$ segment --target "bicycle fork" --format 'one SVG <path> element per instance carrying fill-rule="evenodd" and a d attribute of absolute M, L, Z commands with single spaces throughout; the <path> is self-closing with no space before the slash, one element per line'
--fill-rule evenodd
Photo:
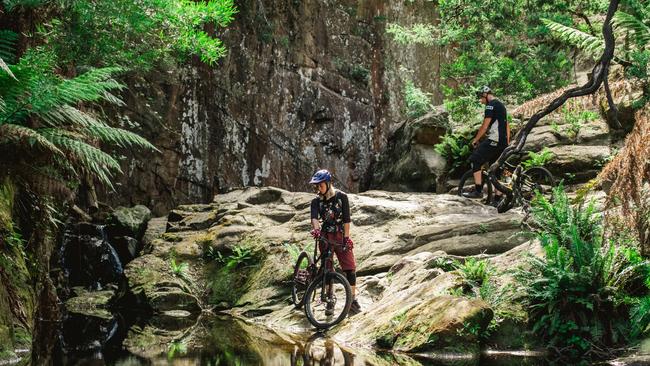
<path fill-rule="evenodd" d="M 327 266 L 329 259 L 331 255 L 331 252 L 328 252 L 326 257 L 324 259 L 322 267 L 324 269 L 322 278 L 320 295 L 320 299 L 321 303 L 324 303 L 329 306 L 329 302 L 332 301 L 333 296 L 333 289 L 331 284 L 328 278 L 329 270 Z"/>

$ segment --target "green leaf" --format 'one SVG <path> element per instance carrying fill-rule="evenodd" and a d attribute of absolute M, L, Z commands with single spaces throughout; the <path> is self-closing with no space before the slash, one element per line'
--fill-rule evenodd
<path fill-rule="evenodd" d="M 604 40 L 579 30 L 553 21 L 548 19 L 542 19 L 542 21 L 557 37 L 578 47 L 595 59 L 599 58 L 604 49 Z"/>

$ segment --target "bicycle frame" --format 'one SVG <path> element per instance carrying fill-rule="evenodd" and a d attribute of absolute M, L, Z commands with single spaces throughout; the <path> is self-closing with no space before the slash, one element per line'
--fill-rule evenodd
<path fill-rule="evenodd" d="M 501 168 L 504 172 L 507 169 L 512 171 L 512 181 L 511 188 L 501 183 L 494 172 L 495 170 L 491 168 L 487 169 L 487 174 L 490 182 L 494 187 L 497 190 L 501 192 L 506 195 L 506 199 L 505 204 L 507 206 L 511 205 L 517 197 L 514 197 L 517 195 L 516 188 L 518 186 L 521 174 L 522 167 L 520 163 L 514 164 L 508 161 L 504 161 Z M 518 155 L 517 158 L 521 158 Z"/>
<path fill-rule="evenodd" d="M 337 245 L 342 246 L 342 243 L 333 242 L 325 238 L 319 237 L 321 238 L 316 239 L 316 244 L 314 249 L 315 253 L 315 257 L 314 263 L 320 262 L 320 266 L 316 272 L 316 277 L 322 274 L 321 285 L 321 301 L 325 301 L 326 284 L 326 275 L 330 270 L 327 265 L 329 260 L 332 260 L 333 254 L 332 246 Z M 318 250 L 319 245 L 321 241 L 328 243 L 324 252 L 323 250 L 317 258 L 316 253 Z"/>

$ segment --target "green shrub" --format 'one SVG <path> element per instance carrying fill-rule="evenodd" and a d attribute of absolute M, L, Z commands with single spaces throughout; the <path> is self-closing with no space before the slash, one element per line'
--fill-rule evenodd
<path fill-rule="evenodd" d="M 456 260 L 449 257 L 441 256 L 436 258 L 427 264 L 427 268 L 433 269 L 434 268 L 438 268 L 446 272 L 452 271 L 458 269 L 460 263 Z"/>
<path fill-rule="evenodd" d="M 422 91 L 421 89 L 417 88 L 411 80 L 407 80 L 405 83 L 404 92 L 404 98 L 407 110 L 407 116 L 411 118 L 416 118 L 420 117 L 430 111 L 433 107 L 431 103 L 431 95 Z"/>
<path fill-rule="evenodd" d="M 301 252 L 304 251 L 311 256 L 313 252 L 314 247 L 314 243 L 311 242 L 302 249 L 294 243 L 285 242 L 283 245 L 289 255 L 291 259 L 291 263 L 294 264 L 297 260 Z M 303 264 L 307 264 L 304 261 Z"/>
<path fill-rule="evenodd" d="M 481 288 L 485 282 L 486 284 L 494 270 L 486 260 L 481 260 L 471 257 L 466 259 L 464 263 L 458 266 L 459 273 L 466 285 L 477 288 Z"/>
<path fill-rule="evenodd" d="M 443 87 L 443 92 L 445 96 L 444 105 L 449 114 L 452 121 L 457 124 L 468 125 L 466 124 L 476 125 L 482 122 L 480 116 L 480 103 L 478 103 L 474 94 L 459 94 L 452 89 Z"/>
<path fill-rule="evenodd" d="M 228 255 L 224 255 L 218 250 L 209 245 L 203 246 L 203 258 L 209 261 L 214 261 L 222 265 L 227 271 L 235 268 L 242 264 L 250 262 L 253 258 L 253 250 L 249 247 L 245 245 L 235 245 L 232 249 L 232 254 Z"/>
<path fill-rule="evenodd" d="M 449 167 L 449 171 L 452 173 L 457 172 L 461 168 L 467 166 L 468 159 L 471 154 L 471 138 L 464 134 L 448 133 L 441 137 L 441 142 L 435 145 L 433 148 L 445 158 Z"/>
<path fill-rule="evenodd" d="M 386 28 L 386 33 L 390 34 L 396 42 L 403 45 L 416 44 L 420 44 L 430 46 L 434 45 L 435 41 L 435 27 L 430 24 L 415 24 L 409 27 L 405 27 L 391 22 Z"/>
<path fill-rule="evenodd" d="M 189 267 L 187 263 L 181 262 L 177 263 L 175 258 L 173 257 L 175 256 L 170 256 L 170 268 L 173 274 L 178 277 L 183 279 L 187 279 L 188 274 L 187 273 Z"/>
<path fill-rule="evenodd" d="M 571 139 L 575 139 L 582 128 L 585 124 L 597 119 L 599 116 L 596 112 L 590 111 L 573 111 L 566 108 L 562 109 L 563 118 L 566 123 L 565 127 L 563 132 Z M 554 126 L 554 131 L 558 132 L 559 128 Z"/>
<path fill-rule="evenodd" d="M 565 356 L 580 358 L 587 354 L 594 356 L 605 356 L 603 349 L 623 345 L 632 339 L 630 318 L 632 305 L 645 306 L 645 302 L 639 299 L 638 283 L 646 278 L 649 267 L 648 262 L 641 259 L 636 249 L 621 245 L 616 237 L 603 240 L 602 217 L 594 211 L 593 202 L 586 207 L 571 205 L 562 185 L 554 189 L 552 201 L 538 195 L 533 207 L 534 225 L 544 250 L 544 256 L 540 258 L 534 257 L 529 258 L 530 269 L 517 271 L 517 278 L 527 291 L 527 302 L 534 331 L 551 347 L 562 350 Z"/>
<path fill-rule="evenodd" d="M 57 54 L 62 65 L 72 64 L 85 66 L 106 65 L 120 65 L 136 71 L 148 71 L 159 62 L 171 59 L 184 61 L 193 55 L 198 56 L 203 62 L 212 65 L 227 52 L 221 40 L 204 31 L 205 26 L 224 27 L 230 23 L 237 11 L 232 0 L 207 1 L 201 2 L 170 0 L 166 1 L 152 0 L 133 1 L 127 0 L 97 1 L 91 0 L 46 2 L 58 16 L 38 28 L 42 30 L 38 35 L 47 41 L 48 48 L 53 50 Z"/>
<path fill-rule="evenodd" d="M 528 159 L 521 163 L 525 170 L 534 167 L 542 167 L 549 163 L 554 158 L 554 154 L 546 146 L 542 151 L 538 153 L 532 152 L 532 151 L 528 153 Z"/>

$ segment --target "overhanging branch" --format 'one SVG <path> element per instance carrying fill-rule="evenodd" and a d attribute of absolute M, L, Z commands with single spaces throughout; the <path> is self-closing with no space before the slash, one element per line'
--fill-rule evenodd
<path fill-rule="evenodd" d="M 549 104 L 543 109 L 534 114 L 522 130 L 518 133 L 514 143 L 508 146 L 503 152 L 495 163 L 490 166 L 490 179 L 497 189 L 505 193 L 511 198 L 511 189 L 499 183 L 495 176 L 497 171 L 512 154 L 521 152 L 528 136 L 533 127 L 537 124 L 540 119 L 551 113 L 564 104 L 568 99 L 591 94 L 597 91 L 606 79 L 608 75 L 609 66 L 614 56 L 615 41 L 612 26 L 612 19 L 619 5 L 619 0 L 611 0 L 608 9 L 604 24 L 602 30 L 605 43 L 604 51 L 600 58 L 598 63 L 593 68 L 588 81 L 584 85 L 567 90 Z"/>

